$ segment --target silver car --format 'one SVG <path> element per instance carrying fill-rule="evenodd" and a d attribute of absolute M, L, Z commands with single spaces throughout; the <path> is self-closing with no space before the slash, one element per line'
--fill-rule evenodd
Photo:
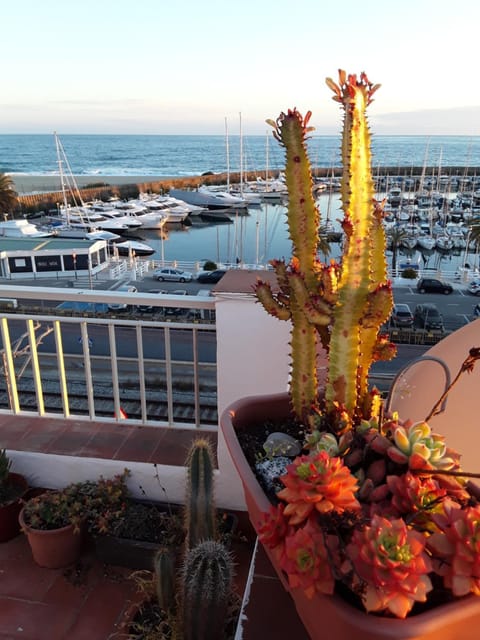
<path fill-rule="evenodd" d="M 175 268 L 165 267 L 155 270 L 152 277 L 159 281 L 164 281 L 189 282 L 193 280 L 193 273 L 185 271 Z"/>

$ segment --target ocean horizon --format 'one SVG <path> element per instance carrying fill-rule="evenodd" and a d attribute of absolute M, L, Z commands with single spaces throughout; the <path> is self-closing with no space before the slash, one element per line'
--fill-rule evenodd
<path fill-rule="evenodd" d="M 90 176 L 128 176 L 189 177 L 209 172 L 218 173 L 247 171 L 283 170 L 284 162 L 284 151 L 270 132 L 264 136 L 231 134 L 227 137 L 220 135 L 136 135 L 132 134 L 112 135 L 65 134 L 59 136 L 72 174 Z M 372 135 L 372 164 L 373 168 L 396 167 L 403 172 L 410 167 L 435 167 L 437 171 L 447 167 L 480 167 L 480 136 L 438 136 Z M 2 134 L 0 138 L 0 172 L 14 175 L 59 175 L 54 134 Z M 340 166 L 340 135 L 313 136 L 308 139 L 309 156 L 313 167 L 324 168 Z"/>

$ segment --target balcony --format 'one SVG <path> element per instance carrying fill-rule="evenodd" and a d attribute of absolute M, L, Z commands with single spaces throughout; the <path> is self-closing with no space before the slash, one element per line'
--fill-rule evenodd
<path fill-rule="evenodd" d="M 132 305 L 132 295 L 105 290 L 78 290 L 0 285 L 0 298 L 15 298 L 19 305 L 0 314 L 4 377 L 0 389 L 0 448 L 6 448 L 14 463 L 14 470 L 24 474 L 33 486 L 61 487 L 72 481 L 113 474 L 127 466 L 132 472 L 131 493 L 162 501 L 166 494 L 171 502 L 183 502 L 185 452 L 192 438 L 201 433 L 213 440 L 217 455 L 216 492 L 218 506 L 244 513 L 245 503 L 240 482 L 217 427 L 218 416 L 231 401 L 243 396 L 275 392 L 287 388 L 289 326 L 266 315 L 250 292 L 258 274 L 248 271 L 232 271 L 215 287 L 212 297 L 188 296 L 162 296 L 162 310 L 143 318 L 135 314 L 96 314 L 82 306 L 67 313 L 54 308 L 63 303 L 103 304 L 110 302 Z M 0 564 L 9 574 L 0 593 L 0 611 L 13 611 L 13 621 L 20 615 L 31 635 L 0 624 L 0 636 L 58 640 L 63 638 L 101 640 L 113 637 L 122 606 L 131 595 L 131 586 L 122 573 L 101 577 L 101 568 L 93 564 L 93 582 L 89 578 L 81 596 L 69 585 L 67 594 L 60 594 L 62 579 L 59 571 L 47 577 L 31 563 L 22 536 L 0 549 Z M 302 639 L 307 637 L 289 598 L 277 580 L 260 546 L 250 573 L 250 597 L 238 639 L 253 640 L 278 631 L 276 637 L 286 637 L 287 630 Z M 450 445 L 464 453 L 464 468 L 477 469 L 475 412 L 471 403 L 478 385 L 478 370 L 462 379 L 462 385 L 455 388 L 448 403 L 459 420 L 453 426 L 440 414 L 434 426 L 448 437 Z M 418 420 L 431 407 L 443 385 L 432 360 L 410 368 L 393 399 L 395 406 Z M 96 637 L 87 621 L 77 625 L 71 635 L 52 635 L 40 636 L 30 617 L 60 601 L 68 597 L 67 609 L 77 621 L 96 614 L 95 598 L 109 598 L 115 609 Z M 455 373 L 469 348 L 477 344 L 478 320 L 437 343 L 428 353 L 444 358 Z M 420 410 L 414 405 L 411 392 L 427 375 L 430 383 Z M 135 304 L 158 305 L 158 295 L 135 293 Z M 164 309 L 187 309 L 189 313 L 169 314 Z M 249 568 L 247 558 L 241 568 L 246 578 Z M 264 279 L 273 277 L 269 272 L 261 272 Z M 206 319 L 214 313 L 215 323 Z"/>

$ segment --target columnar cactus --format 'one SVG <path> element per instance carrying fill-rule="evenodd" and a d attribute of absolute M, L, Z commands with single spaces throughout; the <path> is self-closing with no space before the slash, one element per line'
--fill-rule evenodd
<path fill-rule="evenodd" d="M 216 507 L 214 497 L 214 456 L 209 441 L 202 438 L 197 438 L 192 445 L 187 458 L 187 486 L 185 506 L 185 524 L 187 549 L 204 540 L 217 538 L 216 515 Z"/>
<path fill-rule="evenodd" d="M 230 553 L 223 544 L 212 540 L 206 540 L 187 552 L 182 573 L 182 610 L 183 639 L 188 640 L 222 640 L 225 636 L 225 625 L 227 617 L 229 601 L 232 592 L 233 570 L 233 562 Z"/>
<path fill-rule="evenodd" d="M 382 205 L 375 201 L 371 169 L 370 136 L 365 112 L 378 85 L 372 85 L 365 74 L 348 76 L 340 70 L 338 84 L 327 78 L 327 84 L 334 92 L 334 99 L 340 103 L 345 111 L 342 144 L 343 173 L 341 194 L 344 217 L 342 224 L 346 239 L 341 263 L 323 264 L 317 256 L 320 217 L 312 192 L 313 181 L 306 146 L 306 138 L 312 128 L 308 126 L 311 115 L 309 111 L 304 119 L 296 109 L 281 114 L 276 122 L 268 121 L 274 128 L 274 135 L 286 149 L 286 179 L 289 196 L 287 219 L 292 246 L 292 257 L 288 266 L 282 261 L 271 261 L 278 279 L 279 293 L 275 294 L 267 283 L 261 281 L 256 284 L 256 295 L 267 311 L 278 318 L 291 321 L 291 378 L 290 391 L 293 411 L 299 419 L 312 425 L 311 415 L 322 411 L 337 423 L 337 430 L 345 430 L 364 417 L 369 418 L 378 413 L 380 404 L 369 391 L 367 383 L 371 363 L 379 359 L 390 359 L 394 354 L 394 348 L 378 331 L 388 318 L 393 304 L 391 285 L 387 278 Z M 329 353 L 324 405 L 319 398 L 317 353 L 320 345 Z"/>
<path fill-rule="evenodd" d="M 168 612 L 174 610 L 176 603 L 175 574 L 175 557 L 172 550 L 165 547 L 161 547 L 154 556 L 154 573 L 155 587 L 158 604 L 163 611 Z"/>

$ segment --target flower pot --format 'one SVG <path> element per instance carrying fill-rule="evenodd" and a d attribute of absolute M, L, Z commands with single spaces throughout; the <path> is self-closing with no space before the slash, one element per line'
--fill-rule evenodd
<path fill-rule="evenodd" d="M 84 536 L 84 531 L 81 527 L 79 531 L 75 531 L 75 526 L 71 524 L 58 529 L 46 530 L 35 529 L 27 525 L 24 519 L 24 508 L 19 513 L 19 521 L 21 528 L 26 535 L 31 549 L 34 561 L 41 567 L 56 569 L 65 567 L 77 561 L 81 553 Z"/>
<path fill-rule="evenodd" d="M 22 508 L 22 499 L 28 491 L 28 484 L 25 478 L 20 474 L 10 472 L 8 478 L 9 484 L 15 488 L 16 497 L 0 505 L 0 543 L 8 541 L 20 533 L 20 526 L 18 518 L 20 512 Z"/>
<path fill-rule="evenodd" d="M 355 640 L 457 640 L 477 640 L 480 621 L 480 598 L 472 595 L 441 605 L 405 619 L 388 618 L 366 613 L 354 607 L 337 595 L 329 596 L 318 594 L 309 600 L 302 590 L 290 588 L 285 575 L 279 566 L 276 550 L 264 547 L 282 583 L 293 599 L 299 615 L 312 640 L 338 640 L 355 638 Z M 271 505 L 244 455 L 237 437 L 237 432 L 251 428 L 254 424 L 289 417 L 289 400 L 287 394 L 271 395 L 245 398 L 231 404 L 221 416 L 220 427 L 231 457 L 242 480 L 250 520 L 258 534 L 260 521 Z"/>

